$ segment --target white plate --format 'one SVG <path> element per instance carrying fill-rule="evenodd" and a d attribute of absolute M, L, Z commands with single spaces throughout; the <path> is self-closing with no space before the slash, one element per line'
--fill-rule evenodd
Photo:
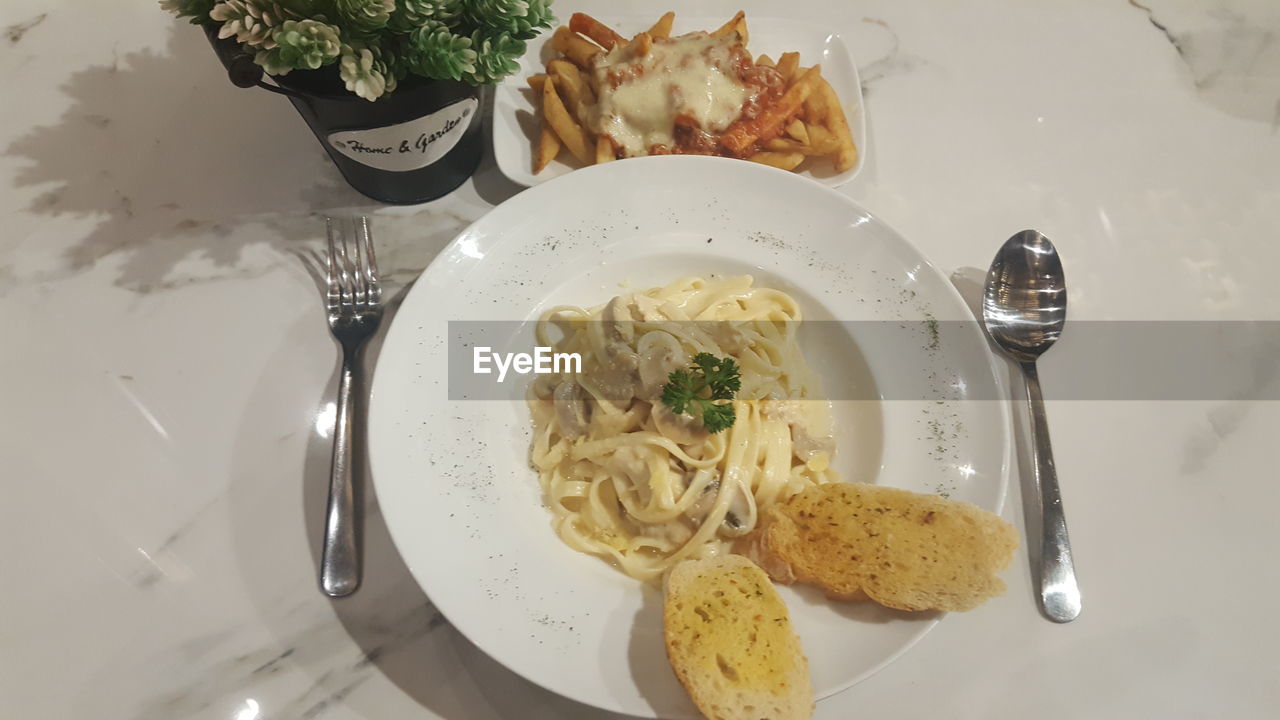
<path fill-rule="evenodd" d="M 811 22 L 747 13 L 750 36 L 748 46 L 753 55 L 767 54 L 776 60 L 783 52 L 799 51 L 802 65 L 821 64 L 823 75 L 841 98 L 858 152 L 858 159 L 854 168 L 837 174 L 828 161 L 815 163 L 815 167 L 797 173 L 834 187 L 847 183 L 861 170 L 867 151 L 865 124 L 860 79 L 850 52 L 841 36 L 830 28 Z M 496 89 L 494 99 L 493 138 L 496 161 L 503 174 L 517 183 L 531 186 L 568 173 L 581 166 L 565 152 L 538 175 L 532 174 L 533 140 L 537 132 L 537 104 L 525 78 L 543 72 L 550 50 L 546 46 L 552 33 L 548 32 L 530 41 L 528 50 L 520 61 L 520 70 L 507 78 Z M 621 4 L 595 0 L 568 4 L 556 3 L 555 10 L 563 25 L 573 12 L 587 12 L 624 35 L 629 36 L 648 28 L 664 11 L 641 15 L 619 13 Z M 727 17 L 686 16 L 677 11 L 673 35 L 698 30 L 713 30 L 727 21 Z"/>
<path fill-rule="evenodd" d="M 966 400 L 944 402 L 895 400 L 838 403 L 838 468 L 845 477 L 931 492 L 946 488 L 953 496 L 998 511 L 1006 488 L 1009 422 L 999 386 L 985 341 L 957 293 L 914 247 L 847 197 L 785 171 L 723 158 L 671 156 L 637 159 L 589 168 L 515 196 L 467 229 L 424 272 L 397 312 L 380 355 L 371 399 L 369 448 L 381 509 L 408 568 L 454 626 L 485 652 L 533 682 L 584 703 L 639 716 L 697 717 L 664 657 L 658 591 L 635 582 L 598 559 L 569 550 L 555 536 L 528 458 L 531 422 L 522 401 L 449 400 L 447 372 L 451 320 L 533 321 L 549 304 L 598 304 L 619 293 L 619 282 L 643 289 L 689 274 L 752 273 L 759 283 L 793 292 L 809 319 L 884 321 L 828 331 L 805 351 L 830 391 L 852 381 L 898 389 L 929 375 Z M 937 621 L 935 616 L 910 616 L 863 604 L 831 604 L 812 593 L 782 588 L 808 656 L 818 697 L 833 694 L 875 671 L 909 647 Z M 858 339 L 860 333 L 928 317 L 971 322 L 948 324 L 940 348 L 926 352 L 919 336 L 905 345 Z M 932 437 L 934 421 L 942 424 L 946 437 Z M 512 383 L 513 397 L 521 396 L 523 383 Z"/>

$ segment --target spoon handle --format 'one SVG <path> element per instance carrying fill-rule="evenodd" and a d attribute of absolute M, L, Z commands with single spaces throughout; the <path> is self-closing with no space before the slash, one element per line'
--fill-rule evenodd
<path fill-rule="evenodd" d="M 1068 533 L 1057 477 L 1037 369 L 1034 361 L 1020 363 L 1025 380 L 1033 442 L 1031 447 L 1035 481 L 1041 502 L 1042 522 L 1042 540 L 1039 570 L 1040 595 L 1043 612 L 1053 621 L 1063 623 L 1073 620 L 1080 614 L 1081 598 L 1074 570 Z"/>

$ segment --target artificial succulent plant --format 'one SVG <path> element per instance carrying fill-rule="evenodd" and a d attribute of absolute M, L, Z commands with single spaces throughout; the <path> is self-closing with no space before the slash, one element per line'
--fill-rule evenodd
<path fill-rule="evenodd" d="M 196 24 L 216 26 L 219 38 L 236 40 L 266 72 L 278 76 L 297 70 L 315 70 L 333 65 L 349 91 L 371 102 L 396 89 L 398 82 L 410 73 L 428 78 L 464 81 L 476 85 L 494 84 L 517 70 L 517 59 L 526 52 L 524 43 L 552 25 L 551 0 L 160 0 L 161 7 Z"/>

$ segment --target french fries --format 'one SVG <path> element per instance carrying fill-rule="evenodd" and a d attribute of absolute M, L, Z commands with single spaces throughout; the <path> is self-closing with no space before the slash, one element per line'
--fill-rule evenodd
<path fill-rule="evenodd" d="M 843 172 L 852 168 L 857 163 L 857 151 L 852 139 L 851 130 L 839 99 L 831 85 L 824 79 L 820 79 L 818 90 L 822 96 L 826 112 L 826 126 L 830 129 L 838 144 L 838 148 L 834 162 L 837 172 Z"/>
<path fill-rule="evenodd" d="M 539 138 L 536 148 L 533 169 L 534 174 L 541 172 L 558 154 L 562 145 L 560 138 L 544 119 L 540 126 Z"/>
<path fill-rule="evenodd" d="M 779 152 L 803 152 L 805 145 L 793 139 L 788 139 L 779 137 L 767 141 L 763 143 L 763 148 L 768 151 Z"/>
<path fill-rule="evenodd" d="M 554 82 L 543 82 L 543 109 L 545 122 L 550 125 L 563 143 L 577 159 L 585 164 L 589 165 L 595 154 L 588 149 L 588 141 L 584 130 L 569 114 L 558 94 Z"/>
<path fill-rule="evenodd" d="M 597 164 L 611 161 L 616 159 L 616 152 L 611 140 L 603 135 L 599 135 L 596 140 L 596 151 L 595 160 Z"/>
<path fill-rule="evenodd" d="M 529 76 L 526 81 L 541 101 L 542 111 L 533 160 L 534 173 L 541 172 L 565 149 L 581 164 L 597 164 L 638 154 L 699 153 L 735 157 L 787 170 L 798 170 L 826 159 L 837 172 L 844 172 L 856 166 L 859 155 L 843 105 L 819 66 L 802 67 L 799 52 L 784 52 L 776 58 L 762 54 L 753 61 L 745 52 L 749 35 L 745 13 L 739 12 L 708 35 L 721 39 L 750 69 L 737 70 L 739 81 L 755 93 L 754 109 L 730 122 L 728 117 L 718 125 L 705 128 L 692 116 L 672 110 L 671 133 L 650 147 L 636 142 L 636 135 L 607 134 L 597 128 L 611 126 L 601 121 L 600 104 L 627 79 L 627 72 L 665 72 L 664 65 L 685 39 L 671 37 L 676 13 L 667 11 L 650 27 L 628 38 L 586 13 L 573 13 L 567 26 L 558 27 L 549 41 L 557 56 L 546 64 L 546 72 Z M 608 115 L 609 122 L 626 122 L 621 115 Z M 661 42 L 664 51 L 647 60 Z"/>
<path fill-rule="evenodd" d="M 786 134 L 798 141 L 803 145 L 808 145 L 810 141 L 807 128 L 803 122 L 797 118 L 787 125 L 786 130 Z"/>
<path fill-rule="evenodd" d="M 751 155 L 747 159 L 751 161 L 772 166 L 786 170 L 793 170 L 805 160 L 805 154 L 798 152 L 778 152 L 766 151 Z"/>
<path fill-rule="evenodd" d="M 549 62 L 547 68 L 548 76 L 554 78 L 557 90 L 562 96 L 566 106 L 574 117 L 580 120 L 584 119 L 587 108 L 595 104 L 594 93 L 578 68 L 571 63 L 563 60 L 556 59 Z"/>
<path fill-rule="evenodd" d="M 813 94 L 805 100 L 804 109 L 802 115 L 807 122 L 821 124 L 825 125 L 827 115 L 826 104 L 826 98 L 824 94 Z"/>
<path fill-rule="evenodd" d="M 627 47 L 628 53 L 631 57 L 644 57 L 649 53 L 652 47 L 652 37 L 646 32 L 642 32 L 637 35 Z"/>
<path fill-rule="evenodd" d="M 596 55 L 602 52 L 602 47 L 575 33 L 565 26 L 560 26 L 553 35 L 551 41 L 553 49 L 570 59 L 578 67 L 589 70 Z"/>
<path fill-rule="evenodd" d="M 834 136 L 826 127 L 817 124 L 805 125 L 811 139 L 806 149 L 806 154 L 823 156 L 834 154 L 839 148 L 839 143 Z"/>
<path fill-rule="evenodd" d="M 616 45 L 624 43 L 626 39 L 610 28 L 589 15 L 579 12 L 572 15 L 570 20 L 569 29 L 573 32 L 585 36 L 606 50 L 611 49 Z"/>
<path fill-rule="evenodd" d="M 795 52 L 782 53 L 777 63 L 775 68 L 778 72 L 785 80 L 790 81 L 796 76 L 796 72 L 799 64 L 799 53 Z"/>
<path fill-rule="evenodd" d="M 731 19 L 718 29 L 710 33 L 711 36 L 718 37 L 726 35 L 732 32 L 737 32 L 741 38 L 743 45 L 746 45 L 748 38 L 748 34 L 744 11 L 739 10 Z"/>
<path fill-rule="evenodd" d="M 664 39 L 669 37 L 671 32 L 675 16 L 674 12 L 668 11 L 652 26 L 649 28 L 648 33 L 651 37 Z"/>

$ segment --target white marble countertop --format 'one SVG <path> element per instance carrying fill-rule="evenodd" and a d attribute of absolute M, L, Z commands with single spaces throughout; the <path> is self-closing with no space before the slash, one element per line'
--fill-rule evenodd
<path fill-rule="evenodd" d="M 410 208 L 376 208 L 347 187 L 287 102 L 265 92 L 232 88 L 197 31 L 142 1 L 60 2 L 9 0 L 0 9 L 0 215 L 0 378 L 0 458 L 6 494 L 0 505 L 0 706 L 3 717 L 150 720 L 596 718 L 602 714 L 535 688 L 474 649 L 437 614 L 400 562 L 373 501 L 368 506 L 366 581 L 357 596 L 334 603 L 317 592 L 315 570 L 329 449 L 326 414 L 337 364 L 314 285 L 297 256 L 320 241 L 318 215 L 352 209 L 375 212 L 384 270 L 402 287 L 467 223 L 517 191 L 487 159 L 474 179 L 445 200 Z M 843 190 L 895 227 L 959 282 L 981 276 L 996 247 L 1014 231 L 1034 226 L 1053 238 L 1066 260 L 1073 320 L 1280 320 L 1280 6 L 1270 0 L 1150 0 L 1151 10 L 1125 0 L 788 3 L 796 14 L 821 16 L 849 40 L 864 78 L 871 144 L 867 169 Z M 1024 549 L 1006 575 L 1010 592 L 972 612 L 951 617 L 887 670 L 818 706 L 816 717 L 995 718 L 1265 717 L 1280 706 L 1280 624 L 1270 606 L 1280 592 L 1273 531 L 1280 494 L 1274 457 L 1280 405 L 1246 395 L 1203 401 L 1059 401 L 1048 409 L 1086 607 L 1079 621 L 1062 627 L 1043 620 L 1035 608 Z M 1042 365 L 1042 378 L 1107 349 L 1072 343 L 1069 333 Z M 1017 481 L 1004 515 L 1022 527 Z M 710 15 L 752 3 L 699 3 Z M 1114 363 L 1159 363 L 1159 357 L 1116 357 Z M 1254 390 L 1278 381 L 1272 364 Z"/>

